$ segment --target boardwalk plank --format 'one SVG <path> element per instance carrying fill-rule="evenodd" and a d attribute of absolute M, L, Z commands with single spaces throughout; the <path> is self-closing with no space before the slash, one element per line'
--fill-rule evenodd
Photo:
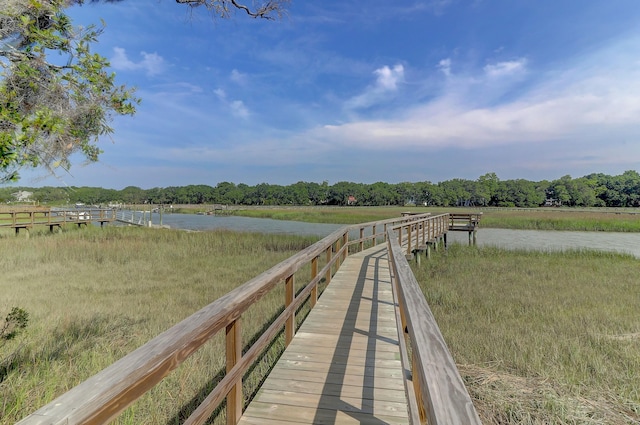
<path fill-rule="evenodd" d="M 292 406 L 284 404 L 277 404 L 257 402 L 253 401 L 252 406 L 253 408 L 250 413 L 246 413 L 240 423 L 254 423 L 258 424 L 263 423 L 265 418 L 286 421 L 290 418 L 295 418 L 295 423 L 323 425 L 328 424 L 346 425 L 351 424 L 369 424 L 373 425 L 394 424 L 409 424 L 408 418 L 404 417 L 380 415 L 375 414 L 331 409 L 325 409 L 314 407 Z M 252 422 L 248 421 L 249 417 L 258 421 Z"/>
<path fill-rule="evenodd" d="M 349 398 L 358 397 L 365 399 L 396 402 L 406 402 L 406 395 L 404 390 L 396 390 L 384 388 L 372 388 L 372 391 L 363 392 L 363 387 L 358 385 L 331 384 L 322 382 L 294 381 L 287 379 L 280 379 L 276 377 L 270 377 L 260 388 L 279 391 L 292 391 L 313 394 L 323 394 L 329 396 L 336 396 Z"/>
<path fill-rule="evenodd" d="M 407 401 L 403 379 L 404 373 L 400 358 L 395 312 L 385 248 L 377 247 L 347 258 L 326 289 L 259 391 L 242 416 L 240 424 L 287 424 L 291 423 L 338 424 L 408 424 Z"/>

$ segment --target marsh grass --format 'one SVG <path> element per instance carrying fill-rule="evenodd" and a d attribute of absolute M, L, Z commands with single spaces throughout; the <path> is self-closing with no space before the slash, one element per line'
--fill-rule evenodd
<path fill-rule="evenodd" d="M 640 262 L 631 256 L 585 251 L 557 253 L 513 251 L 452 245 L 444 255 L 437 255 L 414 270 L 446 341 L 459 367 L 484 424 L 627 424 L 640 422 L 640 318 L 637 309 L 640 304 Z"/>
<path fill-rule="evenodd" d="M 484 212 L 479 227 L 536 230 L 598 231 L 621 232 L 640 232 L 640 215 L 638 209 L 610 209 L 604 208 L 589 210 L 561 209 L 557 208 L 507 209 L 499 209 L 485 208 L 481 209 L 459 208 L 395 207 L 271 207 L 267 208 L 250 208 L 237 210 L 233 214 L 257 218 L 266 218 L 297 221 L 339 224 L 354 224 L 397 217 L 403 212 L 440 214 L 454 212 Z"/>
<path fill-rule="evenodd" d="M 211 232 L 190 232 L 123 227 L 89 228 L 66 231 L 56 235 L 43 234 L 29 238 L 0 237 L 0 267 L 2 271 L 0 311 L 8 311 L 13 306 L 20 306 L 30 313 L 30 324 L 24 337 L 2 347 L 0 373 L 0 423 L 7 424 L 15 422 L 96 373 L 214 300 L 314 242 L 317 238 L 217 231 Z M 115 423 L 140 424 L 180 423 L 222 376 L 224 361 L 224 341 L 222 334 L 214 338 L 120 417 Z M 258 335 L 266 322 L 284 308 L 284 291 L 280 285 L 243 315 L 243 344 L 247 344 Z M 279 337 L 245 379 L 245 394 L 249 397 L 281 352 L 284 343 Z M 300 272 L 300 287 L 310 272 L 305 269 Z M 216 423 L 225 418 L 222 412 Z"/>
<path fill-rule="evenodd" d="M 544 230 L 591 231 L 626 232 L 640 232 L 640 215 L 638 209 L 629 209 L 624 211 L 603 209 L 583 211 L 577 210 L 540 208 L 525 210 L 487 210 L 483 215 L 481 222 L 482 227 L 506 228 L 511 229 Z"/>
<path fill-rule="evenodd" d="M 402 211 L 409 210 L 405 207 L 266 207 L 262 208 L 244 208 L 234 211 L 235 215 L 257 218 L 265 218 L 306 222 L 336 224 L 355 224 L 386 219 L 400 216 Z M 417 212 L 423 210 L 414 209 Z"/>

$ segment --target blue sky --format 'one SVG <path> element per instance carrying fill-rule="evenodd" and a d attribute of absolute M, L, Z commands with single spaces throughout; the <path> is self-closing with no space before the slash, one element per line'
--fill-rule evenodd
<path fill-rule="evenodd" d="M 95 50 L 110 59 L 118 83 L 135 86 L 142 102 L 135 117 L 115 118 L 113 136 L 99 143 L 104 152 L 98 164 L 74 164 L 69 173 L 61 172 L 58 178 L 46 178 L 44 171 L 23 172 L 20 186 L 94 186 L 119 189 L 132 185 L 144 188 L 205 184 L 213 186 L 220 182 L 290 184 L 300 181 L 406 182 L 473 179 L 492 171 L 501 179 L 552 180 L 568 174 L 576 178 L 596 171 L 616 176 L 629 169 L 640 170 L 640 3 L 636 0 L 454 0 L 412 1 L 292 0 L 287 17 L 280 21 L 253 20 L 239 13 L 230 20 L 213 19 L 204 9 L 192 10 L 171 0 L 130 0 L 117 4 L 87 5 L 70 10 L 75 24 L 99 23 L 102 17 L 107 26 Z"/>

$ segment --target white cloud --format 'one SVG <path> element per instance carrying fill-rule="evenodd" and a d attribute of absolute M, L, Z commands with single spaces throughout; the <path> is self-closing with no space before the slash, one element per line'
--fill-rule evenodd
<path fill-rule="evenodd" d="M 226 93 L 223 89 L 219 88 L 214 90 L 214 94 L 222 101 L 226 101 Z"/>
<path fill-rule="evenodd" d="M 544 144 L 560 153 L 564 142 L 585 146 L 584 155 L 589 155 L 586 144 L 606 143 L 612 150 L 626 140 L 628 157 L 640 161 L 640 86 L 640 67 L 628 53 L 632 46 L 626 45 L 600 52 L 565 63 L 565 67 L 532 73 L 527 72 L 527 59 L 520 59 L 487 65 L 474 75 L 452 78 L 447 85 L 440 87 L 441 93 L 424 102 L 410 104 L 403 110 L 386 120 L 370 119 L 357 120 L 339 125 L 328 125 L 310 132 L 309 136 L 323 141 L 340 140 L 349 147 L 371 150 L 419 149 L 429 151 L 433 149 L 449 148 L 480 149 L 492 147 Z M 379 85 L 357 99 L 365 105 L 365 95 L 370 96 L 385 85 Z M 450 61 L 444 58 L 438 66 L 442 72 L 448 72 Z M 526 84 L 514 84 L 514 79 L 507 76 L 527 77 Z M 638 38 L 632 45 L 640 45 Z"/>
<path fill-rule="evenodd" d="M 495 64 L 490 64 L 485 66 L 484 70 L 487 75 L 491 77 L 501 77 L 521 73 L 526 71 L 526 59 L 522 58 L 521 59 L 510 61 L 499 62 Z"/>
<path fill-rule="evenodd" d="M 164 70 L 165 62 L 163 58 L 156 53 L 148 53 L 143 51 L 141 52 L 142 60 L 138 62 L 135 62 L 129 59 L 125 49 L 120 47 L 114 47 L 114 54 L 110 60 L 111 65 L 114 69 L 119 70 L 131 71 L 140 70 L 144 70 L 147 74 L 151 76 L 159 74 Z"/>
<path fill-rule="evenodd" d="M 402 64 L 396 64 L 392 69 L 385 65 L 381 68 L 375 70 L 374 73 L 377 77 L 374 85 L 370 86 L 362 93 L 348 100 L 345 104 L 345 108 L 349 110 L 368 108 L 384 100 L 392 93 L 398 90 L 398 84 L 404 81 L 404 68 Z"/>
<path fill-rule="evenodd" d="M 240 100 L 233 100 L 229 101 L 226 93 L 223 89 L 219 88 L 213 91 L 217 98 L 226 105 L 234 116 L 245 119 L 249 117 L 250 112 L 244 102 Z"/>
<path fill-rule="evenodd" d="M 383 90 L 388 91 L 396 91 L 398 82 L 404 80 L 404 67 L 400 64 L 396 64 L 392 70 L 387 65 L 381 68 L 374 71 L 377 76 L 377 87 Z"/>
<path fill-rule="evenodd" d="M 247 82 L 247 75 L 242 73 L 239 71 L 235 69 L 234 68 L 231 72 L 230 76 L 230 80 L 234 82 L 239 85 L 244 86 Z"/>
<path fill-rule="evenodd" d="M 249 111 L 248 109 L 243 102 L 239 100 L 235 100 L 230 103 L 231 110 L 234 115 L 241 118 L 247 118 L 249 115 Z"/>
<path fill-rule="evenodd" d="M 442 71 L 445 76 L 449 77 L 451 74 L 451 60 L 450 58 L 446 58 L 441 60 L 438 65 L 438 68 Z"/>

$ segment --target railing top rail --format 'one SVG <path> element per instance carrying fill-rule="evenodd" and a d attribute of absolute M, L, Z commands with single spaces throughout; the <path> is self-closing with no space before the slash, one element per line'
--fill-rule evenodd
<path fill-rule="evenodd" d="M 403 309 L 408 332 L 411 340 L 414 360 L 413 373 L 414 381 L 419 381 L 420 397 L 425 406 L 428 423 L 433 425 L 454 424 L 480 425 L 481 423 L 452 356 L 448 349 L 434 317 L 409 265 L 401 247 L 392 233 L 393 229 L 388 229 L 388 249 L 393 266 L 400 304 Z M 437 218 L 449 215 L 445 214 Z"/>

